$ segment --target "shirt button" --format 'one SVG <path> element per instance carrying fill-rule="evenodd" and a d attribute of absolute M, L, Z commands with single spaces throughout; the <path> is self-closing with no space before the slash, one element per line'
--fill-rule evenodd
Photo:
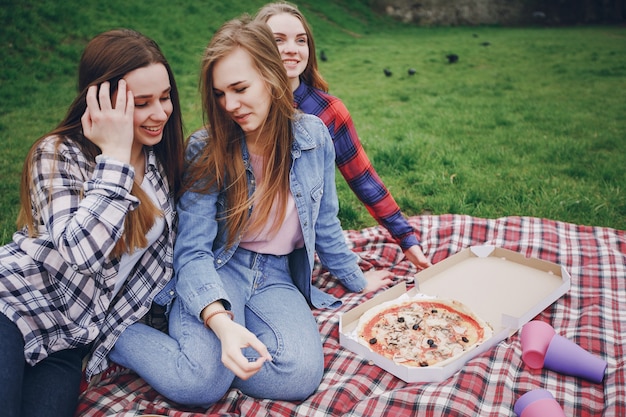
<path fill-rule="evenodd" d="M 72 268 L 74 271 L 78 271 L 78 269 L 79 269 L 77 265 L 73 264 L 72 267 Z"/>
<path fill-rule="evenodd" d="M 169 292 L 170 296 L 174 296 L 175 295 L 175 291 L 174 290 L 170 290 Z"/>
<path fill-rule="evenodd" d="M 222 262 L 221 258 L 220 260 L 219 258 L 217 261 L 218 264 L 221 264 Z"/>

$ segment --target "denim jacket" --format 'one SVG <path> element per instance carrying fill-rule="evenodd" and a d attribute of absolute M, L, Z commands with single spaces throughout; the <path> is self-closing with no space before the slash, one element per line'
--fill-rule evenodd
<path fill-rule="evenodd" d="M 316 250 L 322 264 L 350 290 L 356 292 L 363 290 L 366 285 L 366 280 L 357 263 L 357 256 L 347 247 L 338 216 L 338 203 L 335 185 L 335 158 L 333 144 L 326 127 L 317 116 L 297 114 L 292 126 L 295 139 L 291 151 L 290 188 L 294 198 L 305 243 L 304 248 L 296 250 L 290 255 L 291 273 L 295 284 L 312 306 L 317 308 L 338 307 L 341 303 L 337 298 L 320 290 L 312 285 L 312 272 Z M 174 266 L 177 277 L 176 291 L 188 311 L 198 317 L 205 306 L 222 299 L 228 309 L 231 303 L 222 285 L 219 269 L 228 262 L 238 246 L 239 240 L 230 248 L 226 247 L 228 231 L 223 215 L 227 209 L 224 189 L 203 194 L 187 191 L 180 199 L 177 210 L 179 218 L 177 239 L 174 250 Z M 190 161 L 201 152 L 204 146 L 211 145 L 207 130 L 201 130 L 194 133 L 189 140 L 185 157 Z M 250 194 L 254 191 L 254 177 L 243 135 L 241 141 Z"/>

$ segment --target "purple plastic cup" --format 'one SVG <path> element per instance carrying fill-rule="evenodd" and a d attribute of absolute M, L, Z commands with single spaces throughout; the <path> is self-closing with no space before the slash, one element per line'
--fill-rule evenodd
<path fill-rule="evenodd" d="M 541 369 L 544 365 L 544 358 L 550 343 L 556 332 L 551 325 L 545 322 L 537 320 L 534 320 L 527 323 L 522 327 L 520 336 L 522 351 L 522 358 L 526 365 L 534 369 Z"/>
<path fill-rule="evenodd" d="M 519 417 L 526 407 L 532 403 L 538 400 L 547 399 L 554 399 L 553 395 L 548 391 L 544 389 L 536 389 L 526 393 L 519 397 L 514 406 L 514 411 Z"/>
<path fill-rule="evenodd" d="M 517 400 L 514 406 L 514 411 L 518 417 L 566 417 L 562 408 L 550 392 L 544 389 L 535 389 L 524 394 Z"/>
<path fill-rule="evenodd" d="M 587 351 L 577 344 L 570 340 L 559 335 L 555 335 L 552 339 L 545 355 L 544 366 L 548 369 L 568 375 L 573 376 L 580 377 L 599 384 L 604 378 L 607 362 Z"/>

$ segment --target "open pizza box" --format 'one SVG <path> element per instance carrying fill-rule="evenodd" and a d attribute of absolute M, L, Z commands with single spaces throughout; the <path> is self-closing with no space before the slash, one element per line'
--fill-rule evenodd
<path fill-rule="evenodd" d="M 466 249 L 417 274 L 415 287 L 408 291 L 408 295 L 422 294 L 439 298 L 458 300 L 493 327 L 492 336 L 474 348 L 465 352 L 459 357 L 443 366 L 413 367 L 401 365 L 374 352 L 357 341 L 354 334 L 359 319 L 364 312 L 381 303 L 396 299 L 407 292 L 404 281 L 345 313 L 340 317 L 339 328 L 340 343 L 344 347 L 371 361 L 376 365 L 407 382 L 440 382 L 455 374 L 471 359 L 488 350 L 517 331 L 568 291 L 570 287 L 570 276 L 564 268 L 554 263 L 533 258 L 528 258 L 517 252 L 492 246 L 475 246 Z"/>

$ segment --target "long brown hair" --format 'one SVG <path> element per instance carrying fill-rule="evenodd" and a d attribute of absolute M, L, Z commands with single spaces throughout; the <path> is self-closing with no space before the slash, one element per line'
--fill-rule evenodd
<path fill-rule="evenodd" d="M 40 138 L 31 146 L 23 167 L 20 192 L 21 205 L 17 221 L 18 228 L 26 227 L 31 237 L 37 236 L 37 225 L 46 219 L 40 219 L 37 208 L 32 204 L 30 192 L 33 180 L 32 175 L 36 152 L 42 141 L 49 137 L 56 137 L 56 147 L 66 138 L 76 143 L 88 160 L 95 162 L 95 157 L 101 153 L 100 149 L 82 134 L 81 117 L 86 109 L 86 95 L 89 87 L 109 80 L 111 87 L 111 97 L 117 88 L 118 81 L 131 71 L 157 63 L 164 65 L 167 71 L 171 88 L 170 95 L 173 106 L 173 111 L 164 128 L 162 141 L 152 147 L 165 175 L 171 192 L 174 196 L 180 187 L 183 165 L 183 149 L 184 143 L 182 119 L 178 92 L 172 70 L 158 45 L 151 39 L 133 30 L 127 29 L 116 29 L 98 35 L 89 42 L 83 53 L 79 64 L 78 79 L 78 94 L 70 106 L 65 117 L 55 129 Z M 131 193 L 141 200 L 138 209 L 129 212 L 126 217 L 124 235 L 117 243 L 111 254 L 114 258 L 140 247 L 145 247 L 147 243 L 145 236 L 154 223 L 155 217 L 162 214 L 140 187 L 134 184 Z"/>
<path fill-rule="evenodd" d="M 303 14 L 299 10 L 296 5 L 286 2 L 277 2 L 267 4 L 260 9 L 254 18 L 265 23 L 273 16 L 281 14 L 290 14 L 300 20 L 307 36 L 307 40 L 309 51 L 309 56 L 306 68 L 300 76 L 305 83 L 313 87 L 323 91 L 328 92 L 329 85 L 323 78 L 318 68 L 315 44 L 311 28 Z"/>
<path fill-rule="evenodd" d="M 295 112 L 292 93 L 289 87 L 288 78 L 272 34 L 267 25 L 245 16 L 225 23 L 214 35 L 206 49 L 202 62 L 200 84 L 205 122 L 210 135 L 209 143 L 191 165 L 183 188 L 203 193 L 209 192 L 214 187 L 225 191 L 228 208 L 226 219 L 228 226 L 228 246 L 232 245 L 242 231 L 259 231 L 265 225 L 274 202 L 279 215 L 274 224 L 282 223 L 289 191 L 289 172 L 291 164 L 291 148 L 293 141 L 291 122 Z M 263 172 L 264 181 L 249 198 L 247 177 L 242 154 L 243 129 L 224 111 L 213 91 L 213 73 L 215 64 L 238 48 L 249 54 L 256 69 L 265 83 L 271 97 L 271 106 L 259 139 L 263 144 L 264 167 Z M 256 220 L 250 224 L 248 212 L 251 204 L 254 206 Z"/>

